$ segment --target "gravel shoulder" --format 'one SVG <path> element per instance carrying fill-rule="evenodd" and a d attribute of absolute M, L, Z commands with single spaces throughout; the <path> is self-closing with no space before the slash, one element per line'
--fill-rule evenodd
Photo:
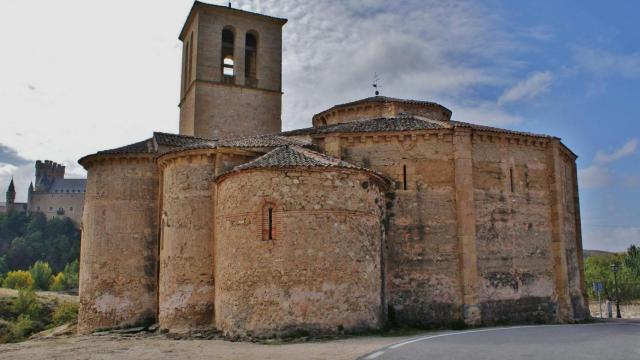
<path fill-rule="evenodd" d="M 116 335 L 98 336 L 81 336 L 33 340 L 19 343 L 0 345 L 0 357 L 5 360 L 67 359 L 71 360 L 92 359 L 108 360 L 113 359 L 151 359 L 155 360 L 176 359 L 201 360 L 222 359 L 242 360 L 246 359 L 285 360 L 303 359 L 308 360 L 334 359 L 341 360 L 353 359 L 385 346 L 420 335 L 414 334 L 410 336 L 388 337 L 368 336 L 350 338 L 339 340 L 273 345 L 215 340 L 171 340 L 161 335 L 131 336 Z"/>

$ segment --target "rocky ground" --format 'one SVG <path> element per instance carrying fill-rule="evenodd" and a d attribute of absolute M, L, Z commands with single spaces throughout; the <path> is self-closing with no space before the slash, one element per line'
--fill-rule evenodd
<path fill-rule="evenodd" d="M 344 359 L 353 359 L 382 347 L 407 339 L 412 336 L 382 337 L 376 336 L 356 337 L 338 340 L 280 344 L 263 344 L 217 340 L 171 340 L 162 335 L 152 334 L 111 334 L 99 336 L 74 336 L 45 338 L 18 343 L 0 345 L 0 358 L 7 360 L 63 359 L 68 360 L 95 359 L 105 360 L 110 359 L 134 359 L 138 360 L 151 359 L 155 360 L 176 359 L 201 360 L 224 359 L 238 360 L 243 359 L 286 360 L 303 359 L 307 360 Z"/>

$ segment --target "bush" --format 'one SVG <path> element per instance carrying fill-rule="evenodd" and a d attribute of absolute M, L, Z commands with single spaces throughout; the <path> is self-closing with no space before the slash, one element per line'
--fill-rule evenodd
<path fill-rule="evenodd" d="M 20 315 L 17 319 L 10 324 L 10 329 L 12 341 L 18 341 L 22 339 L 29 334 L 34 330 L 35 326 L 34 322 L 30 318 L 28 315 Z"/>
<path fill-rule="evenodd" d="M 29 271 L 31 274 L 33 281 L 33 285 L 35 289 L 44 290 L 48 290 L 52 279 L 52 272 L 51 268 L 47 262 L 41 261 L 37 261 L 30 267 Z"/>
<path fill-rule="evenodd" d="M 65 267 L 63 272 L 66 283 L 66 289 L 74 289 L 78 288 L 79 280 L 79 264 L 77 259 L 72 262 L 68 263 Z"/>
<path fill-rule="evenodd" d="M 14 301 L 11 307 L 11 311 L 16 315 L 20 316 L 22 315 L 26 315 L 33 319 L 37 318 L 39 316 L 42 309 L 41 305 L 38 303 L 36 294 L 32 290 L 28 289 L 21 289 L 18 293 L 18 297 Z"/>
<path fill-rule="evenodd" d="M 17 270 L 8 272 L 6 277 L 3 282 L 2 286 L 6 288 L 17 289 L 31 289 L 33 285 L 33 280 L 31 275 L 28 271 Z"/>
<path fill-rule="evenodd" d="M 67 286 L 66 281 L 64 274 L 65 273 L 59 272 L 58 274 L 53 277 L 53 280 L 49 289 L 52 291 L 61 291 L 66 290 Z"/>
<path fill-rule="evenodd" d="M 53 323 L 57 326 L 62 325 L 68 323 L 74 322 L 77 320 L 78 312 L 78 305 L 73 303 L 68 302 L 64 302 L 56 308 L 52 316 Z"/>

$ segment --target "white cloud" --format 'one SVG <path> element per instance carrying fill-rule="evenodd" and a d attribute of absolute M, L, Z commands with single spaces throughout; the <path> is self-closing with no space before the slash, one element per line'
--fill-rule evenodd
<path fill-rule="evenodd" d="M 608 76 L 608 75 L 632 78 L 640 77 L 640 53 L 624 54 L 616 54 L 606 50 L 602 49 L 583 47 L 576 47 L 574 50 L 574 57 L 580 68 L 591 73 L 602 76 Z"/>
<path fill-rule="evenodd" d="M 523 100 L 529 100 L 549 91 L 554 76 L 548 71 L 543 72 L 537 72 L 532 74 L 527 78 L 519 82 L 515 85 L 504 92 L 498 99 L 498 104 L 502 105 L 507 103 L 520 101 Z"/>
<path fill-rule="evenodd" d="M 601 151 L 597 152 L 592 163 L 586 168 L 579 170 L 579 176 L 580 186 L 586 188 L 600 188 L 608 186 L 612 184 L 615 177 L 613 171 L 606 166 L 606 165 L 619 160 L 634 153 L 637 147 L 638 139 L 631 139 L 619 148 L 612 152 L 608 153 Z"/>
<path fill-rule="evenodd" d="M 583 232 L 583 249 L 590 249 L 620 252 L 625 251 L 631 244 L 640 245 L 640 227 L 614 226 L 602 226 L 595 224 L 583 223 L 583 227 L 587 230 Z"/>
<path fill-rule="evenodd" d="M 470 106 L 455 106 L 454 119 L 455 120 L 491 126 L 504 127 L 517 124 L 523 121 L 521 118 L 517 116 L 508 113 L 503 110 L 493 102 L 483 102 Z"/>
<path fill-rule="evenodd" d="M 578 178 L 580 182 L 580 188 L 599 188 L 608 186 L 612 184 L 614 178 L 612 172 L 608 168 L 600 166 L 596 164 L 593 164 L 588 167 L 584 169 L 579 170 L 579 174 Z"/>
<path fill-rule="evenodd" d="M 515 45 L 510 34 L 501 27 L 503 20 L 475 2 L 467 1 L 410 0 L 392 4 L 384 1 L 365 1 L 361 0 L 304 2 L 288 0 L 264 0 L 259 2 L 239 1 L 239 6 L 249 10 L 258 11 L 290 18 L 284 29 L 284 63 L 283 67 L 284 95 L 284 127 L 288 129 L 309 126 L 312 115 L 336 104 L 374 95 L 371 85 L 374 72 L 381 74 L 382 95 L 438 101 L 452 109 L 455 115 L 460 110 L 451 104 L 476 96 L 475 89 L 479 86 L 500 86 L 512 68 L 509 59 Z"/>
<path fill-rule="evenodd" d="M 638 143 L 638 139 L 631 139 L 622 146 L 616 150 L 610 153 L 606 153 L 598 150 L 594 159 L 594 162 L 601 164 L 606 164 L 620 159 L 626 156 L 633 154 L 636 150 Z"/>

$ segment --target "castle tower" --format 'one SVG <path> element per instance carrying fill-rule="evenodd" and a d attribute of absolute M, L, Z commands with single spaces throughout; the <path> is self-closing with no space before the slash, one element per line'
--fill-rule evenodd
<path fill-rule="evenodd" d="M 287 20 L 244 11 L 228 7 L 207 4 L 195 1 L 179 37 L 183 44 L 179 134 L 215 139 L 275 133 L 281 131 L 281 114 L 282 28 Z"/>
<path fill-rule="evenodd" d="M 35 167 L 36 172 L 35 187 L 35 191 L 47 191 L 49 188 L 56 180 L 60 180 L 64 179 L 65 171 L 65 166 L 59 164 L 49 160 L 42 161 L 38 160 Z"/>
<path fill-rule="evenodd" d="M 7 206 L 15 204 L 16 191 L 15 190 L 14 182 L 13 178 L 12 178 L 7 191 L 6 194 L 6 204 Z"/>
<path fill-rule="evenodd" d="M 30 182 L 30 184 L 28 190 L 28 201 L 29 207 L 32 201 L 33 197 L 34 190 L 33 183 L 33 182 Z"/>

